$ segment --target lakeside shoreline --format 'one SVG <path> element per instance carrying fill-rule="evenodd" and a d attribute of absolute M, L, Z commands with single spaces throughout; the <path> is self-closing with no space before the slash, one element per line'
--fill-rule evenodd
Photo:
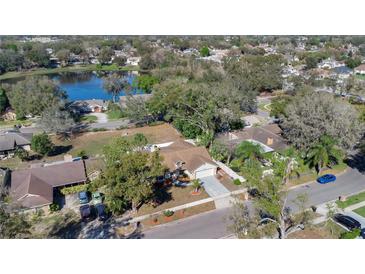
<path fill-rule="evenodd" d="M 21 72 L 8 72 L 4 74 L 0 75 L 0 81 L 29 76 L 41 75 L 45 75 L 49 74 L 67 72 L 72 72 L 103 71 L 140 71 L 139 66 L 128 66 L 118 67 L 114 65 L 106 65 L 99 68 L 94 63 L 89 65 L 80 65 L 58 68 L 41 68 L 33 70 Z"/>

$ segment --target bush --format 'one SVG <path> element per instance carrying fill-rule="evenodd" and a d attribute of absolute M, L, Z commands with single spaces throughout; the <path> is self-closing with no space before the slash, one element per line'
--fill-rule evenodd
<path fill-rule="evenodd" d="M 64 195 L 68 195 L 77 193 L 83 191 L 87 190 L 87 185 L 85 184 L 81 184 L 79 185 L 68 187 L 63 188 L 59 191 Z"/>
<path fill-rule="evenodd" d="M 94 128 L 90 130 L 93 132 L 106 131 L 108 130 L 105 128 Z"/>
<path fill-rule="evenodd" d="M 85 150 L 82 150 L 77 153 L 77 157 L 81 157 L 83 159 L 87 158 L 87 155 Z"/>
<path fill-rule="evenodd" d="M 354 239 L 360 236 L 361 230 L 359 229 L 354 229 L 353 231 L 345 232 L 341 233 L 340 238 L 341 239 Z"/>
<path fill-rule="evenodd" d="M 52 203 L 49 207 L 49 208 L 51 212 L 55 212 L 59 210 L 60 210 L 60 206 L 58 204 Z"/>
<path fill-rule="evenodd" d="M 43 156 L 48 154 L 53 150 L 53 146 L 54 146 L 51 140 L 47 134 L 46 133 L 42 133 L 33 136 L 31 142 L 31 149 L 36 152 Z"/>
<path fill-rule="evenodd" d="M 170 210 L 166 210 L 163 212 L 164 216 L 169 217 L 171 217 L 174 213 L 175 212 Z"/>
<path fill-rule="evenodd" d="M 147 125 L 151 126 L 155 126 L 160 125 L 165 123 L 162 121 L 154 121 L 152 122 L 151 122 Z"/>
<path fill-rule="evenodd" d="M 240 180 L 238 179 L 234 179 L 233 182 L 233 184 L 237 185 L 237 186 L 242 184 Z"/>
<path fill-rule="evenodd" d="M 14 153 L 14 155 L 20 159 L 21 161 L 25 161 L 29 159 L 29 155 L 28 151 L 27 151 L 22 148 L 17 148 Z"/>

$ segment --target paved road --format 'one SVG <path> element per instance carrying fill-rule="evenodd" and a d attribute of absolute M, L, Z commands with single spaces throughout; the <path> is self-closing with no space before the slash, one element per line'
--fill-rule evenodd
<path fill-rule="evenodd" d="M 226 229 L 228 224 L 227 219 L 230 213 L 230 208 L 216 210 L 189 218 L 152 229 L 144 232 L 144 238 L 164 238 L 168 239 L 193 238 L 197 238 L 201 239 L 210 238 L 210 239 L 227 237 L 230 233 Z M 335 183 L 326 185 L 322 185 L 315 183 L 291 190 L 288 195 L 288 204 L 295 210 L 296 206 L 292 201 L 298 194 L 307 193 L 309 199 L 308 206 L 321 204 L 336 199 L 341 195 L 347 195 L 365 190 L 365 174 L 360 172 L 355 168 L 338 177 Z"/>

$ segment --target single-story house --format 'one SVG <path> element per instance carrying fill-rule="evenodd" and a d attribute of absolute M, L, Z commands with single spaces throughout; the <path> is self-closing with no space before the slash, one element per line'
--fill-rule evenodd
<path fill-rule="evenodd" d="M 54 190 L 58 188 L 83 183 L 87 180 L 84 163 L 81 159 L 80 161 L 69 162 L 65 162 L 44 166 L 37 167 L 21 170 L 16 170 L 11 173 L 11 180 L 10 195 L 13 199 L 13 202 L 20 205 L 25 208 L 39 208 L 53 203 L 54 197 Z"/>
<path fill-rule="evenodd" d="M 355 74 L 361 74 L 361 75 L 365 74 L 365 64 L 362 64 L 360 65 L 354 69 Z"/>
<path fill-rule="evenodd" d="M 160 146 L 159 149 L 160 154 L 163 158 L 165 165 L 173 172 L 177 170 L 181 170 L 191 178 L 189 179 L 198 179 L 210 176 L 216 175 L 218 166 L 211 158 L 208 152 L 205 147 L 196 146 L 190 143 L 180 140 L 182 141 L 176 141 L 171 144 L 167 146 Z"/>
<path fill-rule="evenodd" d="M 227 133 L 221 134 L 217 136 L 217 140 L 221 141 L 221 142 L 235 146 L 239 144 L 244 141 L 249 141 L 253 143 L 258 144 L 263 148 L 264 152 L 278 151 L 287 148 L 287 144 L 281 135 L 282 131 L 277 124 L 269 124 L 264 126 L 258 127 L 252 127 L 234 131 Z"/>
<path fill-rule="evenodd" d="M 340 66 L 342 67 L 336 67 L 332 69 L 333 72 L 341 78 L 344 79 L 349 77 L 353 72 L 349 67 L 345 66 Z"/>
<path fill-rule="evenodd" d="M 30 149 L 31 141 L 33 134 L 31 133 L 23 133 L 12 131 L 8 131 L 8 132 L 0 134 L 0 155 L 5 155 L 13 152 L 18 148 L 22 148 L 25 150 L 29 151 Z"/>
<path fill-rule="evenodd" d="M 70 107 L 73 111 L 81 113 L 99 112 L 103 112 L 107 110 L 109 101 L 105 100 L 97 99 L 93 99 L 89 100 L 77 100 L 71 103 Z"/>

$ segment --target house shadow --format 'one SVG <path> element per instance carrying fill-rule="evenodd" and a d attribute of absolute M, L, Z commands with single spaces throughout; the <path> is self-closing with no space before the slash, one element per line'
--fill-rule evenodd
<path fill-rule="evenodd" d="M 348 157 L 345 161 L 346 164 L 350 167 L 357 170 L 362 173 L 365 173 L 365 155 L 360 153 L 358 153 L 353 155 L 352 155 Z"/>

